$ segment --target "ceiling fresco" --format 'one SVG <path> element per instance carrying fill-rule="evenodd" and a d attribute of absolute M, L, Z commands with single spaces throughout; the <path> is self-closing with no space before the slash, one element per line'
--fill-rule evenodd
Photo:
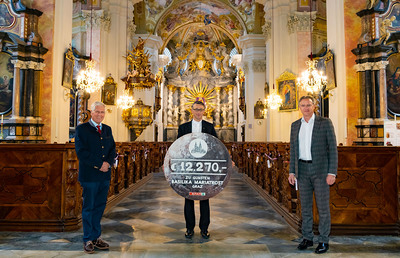
<path fill-rule="evenodd" d="M 193 24 L 206 26 L 211 24 L 224 31 L 232 37 L 236 39 L 244 34 L 245 30 L 245 26 L 244 22 L 233 9 L 229 8 L 228 6 L 221 3 L 216 3 L 210 2 L 206 3 L 200 2 L 186 2 L 167 11 L 161 16 L 156 28 L 156 33 L 165 40 L 169 37 L 171 33 L 173 34 L 177 31 Z"/>
<path fill-rule="evenodd" d="M 164 42 L 163 49 L 171 39 L 176 42 L 181 42 L 185 40 L 188 33 L 202 29 L 208 33 L 212 33 L 208 37 L 218 39 L 219 42 L 230 41 L 237 47 L 237 39 L 241 36 L 248 33 L 262 33 L 261 26 L 262 26 L 264 14 L 262 5 L 256 3 L 255 0 L 213 0 L 209 1 L 203 0 L 198 1 L 188 0 L 146 0 L 135 5 L 135 22 L 137 26 L 137 31 L 151 33 L 160 36 Z M 207 27 L 211 27 L 211 29 L 204 29 Z M 139 12 L 140 8 L 144 12 Z"/>

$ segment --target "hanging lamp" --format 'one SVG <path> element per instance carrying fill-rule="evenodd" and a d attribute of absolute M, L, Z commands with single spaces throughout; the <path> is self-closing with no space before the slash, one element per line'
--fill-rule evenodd
<path fill-rule="evenodd" d="M 320 94 L 324 89 L 327 84 L 327 77 L 323 75 L 321 71 L 318 71 L 316 67 L 318 61 L 313 59 L 312 46 L 313 48 L 312 39 L 312 32 L 313 28 L 312 24 L 312 0 L 310 0 L 310 43 L 311 49 L 310 60 L 306 60 L 307 69 L 301 73 L 301 77 L 298 78 L 297 81 L 300 87 L 307 92 L 311 94 Z"/>
<path fill-rule="evenodd" d="M 93 8 L 92 1 L 94 0 L 90 0 L 91 13 L 90 24 L 90 55 L 89 60 L 85 61 L 86 68 L 80 71 L 77 77 L 77 89 L 80 90 L 86 91 L 88 93 L 92 93 L 100 90 L 101 88 L 104 84 L 104 78 L 101 77 L 99 71 L 98 73 L 95 69 L 96 63 L 92 58 L 92 35 L 93 35 L 92 31 L 93 25 L 92 21 L 93 17 Z"/>
<path fill-rule="evenodd" d="M 133 107 L 135 105 L 135 101 L 133 95 L 133 90 L 130 90 L 126 85 L 125 88 L 123 95 L 118 97 L 117 102 L 117 107 L 122 109 L 123 110 L 129 109 Z M 129 1 L 127 1 L 126 12 L 126 18 L 128 22 L 128 13 L 129 5 L 128 7 Z M 128 53 L 128 42 L 126 42 L 126 53 Z"/>
<path fill-rule="evenodd" d="M 272 93 L 268 95 L 264 101 L 266 106 L 273 110 L 277 109 L 282 105 L 283 101 L 281 97 L 276 91 L 275 87 L 275 83 L 273 83 Z M 272 15 L 271 22 L 272 34 L 271 32 L 272 54 L 272 76 L 274 79 L 274 27 L 272 23 L 274 22 L 274 5 L 272 0 L 271 5 L 271 9 Z M 267 109 L 263 109 L 266 111 L 262 111 L 266 113 L 267 113 Z"/>

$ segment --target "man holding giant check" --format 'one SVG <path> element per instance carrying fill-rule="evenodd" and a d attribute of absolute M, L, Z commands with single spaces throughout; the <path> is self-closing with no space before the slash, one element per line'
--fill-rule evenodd
<path fill-rule="evenodd" d="M 195 101 L 192 106 L 193 120 L 179 126 L 178 133 L 178 138 L 170 147 L 164 161 L 164 172 L 167 179 L 173 189 L 179 194 L 185 198 L 184 214 L 186 222 L 186 230 L 185 237 L 190 239 L 194 236 L 195 221 L 194 200 L 200 200 L 200 220 L 199 225 L 201 232 L 201 236 L 207 240 L 210 236 L 208 229 L 210 222 L 210 215 L 209 198 L 214 196 L 220 192 L 225 187 L 228 182 L 232 168 L 232 164 L 229 153 L 223 143 L 218 140 L 213 124 L 206 121 L 202 120 L 205 110 L 205 104 L 200 101 Z"/>

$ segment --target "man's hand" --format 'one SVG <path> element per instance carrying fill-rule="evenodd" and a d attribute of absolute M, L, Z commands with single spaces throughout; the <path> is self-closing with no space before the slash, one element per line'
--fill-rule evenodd
<path fill-rule="evenodd" d="M 328 175 L 326 179 L 327 184 L 329 185 L 333 185 L 335 183 L 336 177 L 333 175 Z"/>
<path fill-rule="evenodd" d="M 109 163 L 104 161 L 101 168 L 99 170 L 103 172 L 108 172 L 109 168 L 110 168 L 110 164 Z"/>
<path fill-rule="evenodd" d="M 289 174 L 288 180 L 291 185 L 294 185 L 296 180 L 295 175 L 291 173 L 292 174 Z"/>

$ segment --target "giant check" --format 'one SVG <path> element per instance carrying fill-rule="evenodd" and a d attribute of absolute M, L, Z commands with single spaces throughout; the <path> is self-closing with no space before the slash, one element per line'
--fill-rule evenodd
<path fill-rule="evenodd" d="M 180 195 L 186 198 L 194 200 L 203 200 L 208 199 L 216 195 L 224 189 L 228 182 L 232 171 L 232 164 L 229 153 L 224 144 L 214 136 L 204 133 L 191 133 L 183 136 L 176 140 L 169 148 L 164 161 L 164 171 L 166 179 L 174 190 Z"/>

